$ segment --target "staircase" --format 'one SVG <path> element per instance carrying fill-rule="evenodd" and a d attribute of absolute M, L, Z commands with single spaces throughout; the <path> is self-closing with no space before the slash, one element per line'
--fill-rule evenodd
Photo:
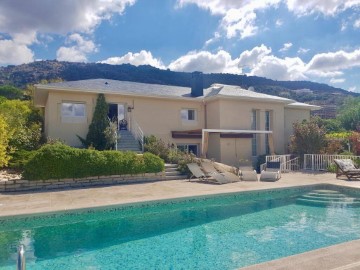
<path fill-rule="evenodd" d="M 334 190 L 314 190 L 310 192 L 303 195 L 298 198 L 297 198 L 296 202 L 301 204 L 317 206 L 330 206 L 328 205 L 343 207 L 343 206 L 358 207 L 360 206 L 360 199 L 358 198 L 347 195 Z"/>
<path fill-rule="evenodd" d="M 187 176 L 182 174 L 178 171 L 177 170 L 177 164 L 165 164 L 165 170 L 166 180 L 172 180 L 187 179 Z"/>
<path fill-rule="evenodd" d="M 126 130 L 119 130 L 118 133 L 117 145 L 117 149 L 120 151 L 132 151 L 138 153 L 142 153 L 140 144 L 139 143 L 134 137 L 130 131 Z"/>

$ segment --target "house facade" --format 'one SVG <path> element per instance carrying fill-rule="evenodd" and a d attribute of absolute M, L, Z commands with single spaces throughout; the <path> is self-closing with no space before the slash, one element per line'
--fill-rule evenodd
<path fill-rule="evenodd" d="M 46 136 L 63 140 L 71 146 L 80 147 L 81 143 L 76 135 L 85 137 L 91 120 L 99 93 L 103 93 L 109 106 L 109 117 L 120 121 L 124 118 L 128 124 L 127 128 L 137 137 L 140 132 L 146 136 L 154 135 L 158 138 L 183 150 L 191 151 L 199 156 L 205 156 L 226 164 L 238 166 L 239 160 L 250 160 L 259 155 L 274 152 L 281 154 L 286 152 L 294 122 L 310 118 L 310 111 L 319 108 L 314 106 L 279 97 L 257 93 L 235 86 L 215 84 L 206 89 L 202 88 L 202 73 L 193 73 L 192 87 L 182 87 L 140 83 L 102 79 L 98 79 L 52 83 L 44 85 L 36 85 L 34 100 L 35 106 L 44 107 L 45 125 L 45 132 Z"/>

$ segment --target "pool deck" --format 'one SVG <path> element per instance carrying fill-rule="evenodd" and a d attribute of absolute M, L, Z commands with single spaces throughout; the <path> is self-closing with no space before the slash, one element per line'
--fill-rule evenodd
<path fill-rule="evenodd" d="M 278 182 L 240 182 L 222 185 L 216 185 L 202 182 L 182 180 L 176 180 L 137 184 L 111 186 L 91 188 L 62 190 L 31 193 L 0 193 L 0 217 L 17 215 L 41 213 L 95 207 L 164 199 L 187 197 L 224 193 L 267 189 L 298 186 L 318 184 L 331 184 L 351 187 L 360 188 L 360 181 L 352 181 L 336 180 L 335 174 L 323 173 L 316 173 L 299 172 L 295 173 L 284 173 Z M 346 269 L 360 269 L 360 240 L 357 240 L 333 246 L 265 263 L 244 268 L 250 270 L 259 269 L 274 269 L 278 270 L 283 269 L 331 269 L 335 270 Z M 343 228 L 346 229 L 346 223 Z"/>

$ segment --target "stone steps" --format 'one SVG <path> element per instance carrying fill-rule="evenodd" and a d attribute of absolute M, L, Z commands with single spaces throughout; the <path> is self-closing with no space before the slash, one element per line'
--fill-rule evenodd
<path fill-rule="evenodd" d="M 165 172 L 166 180 L 174 180 L 187 179 L 187 176 L 180 173 L 177 169 L 177 164 L 165 164 Z"/>

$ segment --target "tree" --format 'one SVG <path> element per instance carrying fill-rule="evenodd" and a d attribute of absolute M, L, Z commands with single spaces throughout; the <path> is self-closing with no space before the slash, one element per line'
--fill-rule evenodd
<path fill-rule="evenodd" d="M 8 151 L 9 150 L 8 146 L 9 142 L 9 134 L 7 131 L 8 126 L 4 118 L 0 115 L 0 167 L 6 166 L 7 165 L 10 158 Z"/>
<path fill-rule="evenodd" d="M 358 98 L 348 98 L 344 103 L 344 104 L 340 110 L 339 116 L 339 120 L 343 128 L 347 130 L 360 131 L 360 97 Z"/>
<path fill-rule="evenodd" d="M 35 149 L 39 146 L 41 135 L 41 124 L 40 122 L 41 116 L 35 117 L 34 115 L 38 113 L 35 109 L 33 109 L 29 101 L 13 100 L 5 100 L 0 103 L 0 114 L 3 118 L 7 125 L 6 130 L 10 137 L 9 142 L 9 146 L 14 149 L 18 149 L 31 150 Z"/>
<path fill-rule="evenodd" d="M 5 86 L 0 86 L 0 96 L 2 96 L 8 99 L 19 99 L 23 98 L 23 91 L 20 89 L 10 85 L 3 85 Z"/>
<path fill-rule="evenodd" d="M 105 150 L 108 146 L 106 135 L 106 130 L 109 125 L 108 112 L 108 105 L 106 102 L 104 94 L 99 94 L 95 108 L 91 124 L 90 124 L 88 132 L 85 140 L 79 136 L 78 137 L 81 141 L 85 147 L 93 146 L 96 150 Z"/>
<path fill-rule="evenodd" d="M 326 144 L 325 134 L 325 130 L 317 125 L 316 121 L 311 120 L 309 121 L 304 121 L 301 123 L 298 122 L 293 125 L 294 130 L 294 134 L 291 138 L 290 151 L 293 153 L 298 154 L 301 158 L 305 154 L 316 154 L 320 153 L 323 148 Z"/>

